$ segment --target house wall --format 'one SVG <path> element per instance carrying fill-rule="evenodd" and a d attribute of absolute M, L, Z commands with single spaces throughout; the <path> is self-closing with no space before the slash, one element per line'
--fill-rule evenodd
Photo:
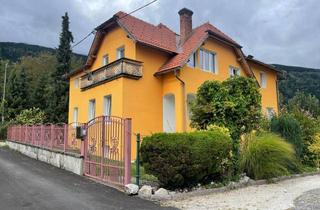
<path fill-rule="evenodd" d="M 79 81 L 79 87 L 75 88 L 74 84 L 74 80 L 81 77 L 81 73 L 70 78 L 69 93 L 69 110 L 68 121 L 69 123 L 73 122 L 73 108 L 78 106 L 78 122 L 87 122 L 88 118 L 89 100 L 94 99 L 96 100 L 96 106 L 95 115 L 99 116 L 103 115 L 103 97 L 107 95 L 112 95 L 111 104 L 111 114 L 115 116 L 123 116 L 124 114 L 123 109 L 124 105 L 123 96 L 124 92 L 123 85 L 123 81 L 127 79 L 123 78 L 119 78 L 87 90 L 81 91 Z M 120 47 L 125 46 L 125 57 L 132 59 L 136 59 L 136 47 L 135 43 L 132 39 L 128 38 L 126 32 L 119 27 L 116 27 L 105 35 L 99 50 L 96 58 L 93 64 L 89 70 L 94 70 L 100 68 L 103 64 L 102 57 L 107 54 L 109 58 L 109 63 L 117 60 L 116 55 L 116 50 Z"/>
<path fill-rule="evenodd" d="M 132 118 L 132 129 L 133 133 L 132 148 L 133 146 L 132 155 L 135 160 L 136 154 L 136 136 L 133 134 L 140 133 L 142 137 L 153 133 L 162 131 L 162 80 L 157 78 L 153 74 L 168 58 L 168 54 L 152 48 L 137 43 L 136 48 L 136 60 L 143 62 L 143 76 L 138 80 L 124 79 L 123 86 L 123 116 Z"/>
<path fill-rule="evenodd" d="M 279 112 L 278 108 L 277 81 L 277 73 L 274 71 L 270 70 L 265 67 L 264 66 L 255 64 L 256 63 L 249 62 L 249 64 L 252 70 L 260 85 L 261 85 L 260 76 L 260 72 L 264 72 L 266 76 L 266 88 L 260 88 L 260 91 L 262 98 L 261 97 L 262 111 L 265 115 L 266 113 L 266 109 L 269 108 L 273 108 L 273 109 L 277 114 Z"/>

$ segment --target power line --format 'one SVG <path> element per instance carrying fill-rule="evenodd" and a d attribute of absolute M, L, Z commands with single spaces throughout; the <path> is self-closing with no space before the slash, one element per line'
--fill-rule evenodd
<path fill-rule="evenodd" d="M 133 14 L 133 13 L 138 11 L 156 2 L 157 1 L 159 0 L 154 0 L 136 9 L 129 13 L 128 13 L 125 15 L 119 18 L 120 19 L 121 19 L 129 15 Z M 70 48 L 72 49 L 81 43 L 89 37 L 90 35 L 95 33 L 95 30 L 92 30 L 92 31 L 79 41 Z"/>

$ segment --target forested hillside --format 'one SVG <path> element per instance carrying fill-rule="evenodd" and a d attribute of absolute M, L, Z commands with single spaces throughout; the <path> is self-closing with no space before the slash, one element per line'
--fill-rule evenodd
<path fill-rule="evenodd" d="M 36 56 L 42 53 L 46 53 L 53 54 L 56 52 L 56 49 L 41 46 L 28 44 L 23 43 L 5 42 L 0 42 L 0 60 L 8 60 L 12 62 L 18 62 L 20 58 L 28 56 Z M 85 59 L 86 56 L 78 54 L 73 54 L 77 57 L 80 58 Z"/>
<path fill-rule="evenodd" d="M 2 98 L 3 92 L 3 87 L 5 66 L 8 62 L 7 71 L 7 76 L 6 93 L 4 105 L 5 121 L 10 120 L 15 118 L 22 110 L 34 107 L 44 111 L 49 117 L 51 112 L 48 108 L 52 99 L 49 93 L 52 89 L 56 81 L 53 80 L 52 75 L 58 67 L 57 54 L 57 50 L 55 49 L 40 46 L 18 43 L 0 42 L 0 95 Z M 71 59 L 71 66 L 70 70 L 77 68 L 84 64 L 86 56 L 76 54 L 72 54 Z"/>
<path fill-rule="evenodd" d="M 279 90 L 283 98 L 284 102 L 287 102 L 290 98 L 294 98 L 293 97 L 297 91 L 301 91 L 315 96 L 319 99 L 320 99 L 320 69 L 307 68 L 294 66 L 289 66 L 277 64 L 273 64 L 277 69 L 282 71 L 284 72 L 283 77 L 283 79 L 279 81 Z"/>

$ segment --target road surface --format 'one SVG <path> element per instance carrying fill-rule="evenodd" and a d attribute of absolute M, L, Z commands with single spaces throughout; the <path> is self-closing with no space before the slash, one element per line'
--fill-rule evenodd
<path fill-rule="evenodd" d="M 66 209 L 70 210 L 75 209 L 80 210 L 97 209 L 165 209 L 154 203 L 136 197 L 130 197 L 115 189 L 99 184 L 84 177 L 79 176 L 22 155 L 7 148 L 0 147 L 0 209 L 30 209 L 34 210 L 53 209 Z"/>

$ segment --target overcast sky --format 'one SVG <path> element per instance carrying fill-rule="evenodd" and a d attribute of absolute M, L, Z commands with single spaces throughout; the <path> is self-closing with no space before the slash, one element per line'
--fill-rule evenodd
<path fill-rule="evenodd" d="M 179 18 L 177 13 L 181 8 L 186 7 L 193 10 L 193 27 L 208 21 L 230 36 L 242 45 L 245 53 L 254 55 L 258 59 L 268 63 L 276 63 L 309 67 L 320 68 L 320 0 L 315 0 L 200 0 L 160 0 L 134 14 L 133 15 L 155 24 L 162 22 L 179 34 Z M 51 47 L 57 47 L 61 28 L 61 16 L 67 11 L 70 17 L 70 27 L 76 43 L 98 25 L 108 19 L 119 10 L 129 12 L 151 1 L 152 0 L 0 0 L 0 41 L 21 42 Z M 87 54 L 93 37 L 92 36 L 73 50 L 78 53 Z"/>

